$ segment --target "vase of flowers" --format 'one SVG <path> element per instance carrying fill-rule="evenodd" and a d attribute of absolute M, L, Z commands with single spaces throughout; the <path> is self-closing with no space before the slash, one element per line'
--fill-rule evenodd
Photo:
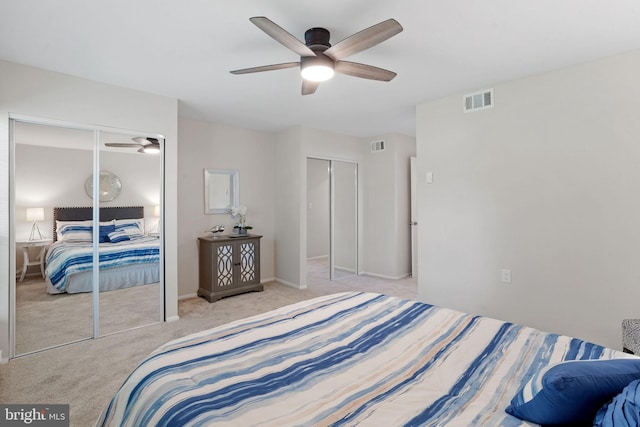
<path fill-rule="evenodd" d="M 229 212 L 234 219 L 235 217 L 236 223 L 234 226 L 234 233 L 242 235 L 247 235 L 249 230 L 250 230 L 254 227 L 247 225 L 246 220 L 247 208 L 243 205 L 236 207 L 230 207 Z"/>

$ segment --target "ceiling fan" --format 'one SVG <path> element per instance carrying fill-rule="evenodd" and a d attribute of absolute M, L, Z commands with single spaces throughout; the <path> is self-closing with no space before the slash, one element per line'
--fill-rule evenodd
<path fill-rule="evenodd" d="M 327 29 L 316 27 L 305 31 L 305 44 L 266 17 L 253 17 L 249 20 L 268 35 L 300 56 L 300 61 L 276 64 L 242 69 L 231 71 L 232 74 L 243 74 L 299 67 L 303 78 L 302 87 L 302 95 L 313 94 L 321 82 L 332 78 L 335 72 L 361 78 L 383 81 L 390 81 L 396 76 L 395 72 L 365 64 L 342 60 L 349 56 L 374 46 L 394 36 L 403 30 L 402 26 L 394 19 L 389 19 L 356 33 L 332 46 L 329 41 L 330 33 Z"/>
<path fill-rule="evenodd" d="M 105 143 L 105 146 L 109 147 L 128 148 L 135 148 L 139 147 L 138 151 L 139 153 L 154 154 L 160 152 L 160 144 L 158 138 L 146 137 L 135 137 L 131 139 L 136 143 Z"/>

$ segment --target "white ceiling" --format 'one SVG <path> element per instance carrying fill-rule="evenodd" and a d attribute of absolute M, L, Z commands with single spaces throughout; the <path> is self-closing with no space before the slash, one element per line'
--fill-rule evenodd
<path fill-rule="evenodd" d="M 640 1 L 636 0 L 375 0 L 235 0 L 0 0 L 0 58 L 11 61 L 180 99 L 180 115 L 263 131 L 276 131 L 299 125 L 363 137 L 395 132 L 415 136 L 415 105 L 458 92 L 470 92 L 511 80 L 640 48 Z M 306 28 L 321 26 L 332 32 L 332 43 L 388 18 L 396 18 L 405 31 L 381 44 L 347 59 L 393 70 L 399 75 L 389 84 L 339 75 L 322 85 L 314 95 L 300 96 L 300 75 L 296 68 L 248 75 L 230 75 L 229 70 L 298 60 L 297 56 L 263 33 L 247 19 L 253 16 L 266 16 L 302 40 Z"/>

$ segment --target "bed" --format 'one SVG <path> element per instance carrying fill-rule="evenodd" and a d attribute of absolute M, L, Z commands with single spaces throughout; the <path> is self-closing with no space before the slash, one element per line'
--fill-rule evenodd
<path fill-rule="evenodd" d="M 99 278 L 99 290 L 107 291 L 159 282 L 160 243 L 158 238 L 144 235 L 144 207 L 104 207 L 100 209 Z M 45 279 L 47 283 L 47 290 L 49 294 L 91 292 L 93 285 L 92 207 L 60 207 L 54 209 L 53 234 L 54 242 L 49 249 L 46 256 Z"/>
<path fill-rule="evenodd" d="M 422 303 L 373 293 L 348 292 L 319 297 L 172 341 L 160 347 L 139 364 L 112 399 L 96 424 L 102 426 L 205 426 L 228 425 L 238 426 L 343 425 L 398 426 L 402 425 L 499 426 L 537 425 L 509 414 L 505 410 L 515 405 L 512 400 L 526 391 L 526 385 L 537 385 L 536 375 L 569 366 L 573 369 L 622 363 L 631 365 L 631 377 L 625 377 L 625 384 L 636 376 L 640 379 L 640 358 L 574 338 L 542 332 L 531 328 Z"/>

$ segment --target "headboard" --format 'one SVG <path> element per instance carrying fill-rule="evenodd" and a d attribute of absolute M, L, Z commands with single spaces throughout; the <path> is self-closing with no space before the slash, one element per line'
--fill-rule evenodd
<path fill-rule="evenodd" d="M 89 220 L 93 219 L 93 207 L 53 207 L 53 241 L 57 240 L 56 225 L 56 221 L 72 221 Z M 137 219 L 144 218 L 144 207 L 140 206 L 135 206 L 131 207 L 101 207 L 99 214 L 99 221 L 109 221 L 115 219 Z"/>

